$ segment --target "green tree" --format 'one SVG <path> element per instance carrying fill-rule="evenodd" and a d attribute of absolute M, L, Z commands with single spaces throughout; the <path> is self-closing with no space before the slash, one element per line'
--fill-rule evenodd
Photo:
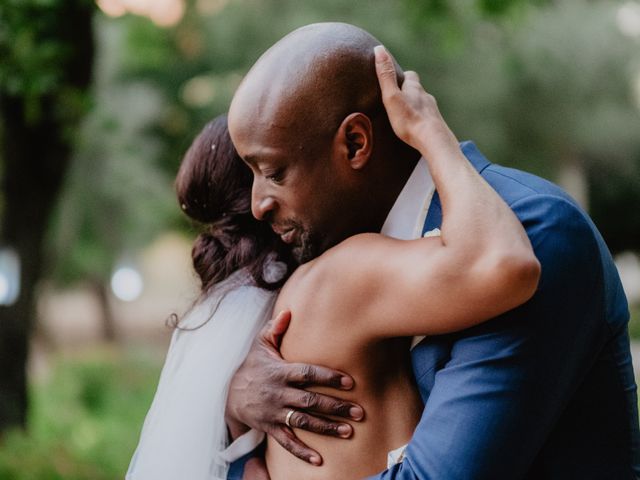
<path fill-rule="evenodd" d="M 533 165 L 546 171 L 547 176 L 556 177 L 567 186 L 575 185 L 573 192 L 585 206 L 589 207 L 588 172 L 599 166 L 605 166 L 614 171 L 632 170 L 640 143 L 640 113 L 633 100 L 633 61 L 638 59 L 636 42 L 622 36 L 615 22 L 616 5 L 609 2 L 587 2 L 580 0 L 568 0 L 533 12 L 527 19 L 508 31 L 507 65 L 510 75 L 509 101 L 503 116 L 509 150 L 520 165 Z"/>
<path fill-rule="evenodd" d="M 56 202 L 69 162 L 75 139 L 75 130 L 88 104 L 87 92 L 90 83 L 94 49 L 92 31 L 93 0 L 7 0 L 0 3 L 0 118 L 2 136 L 0 154 L 3 215 L 1 220 L 0 245 L 10 246 L 17 252 L 21 261 L 21 293 L 15 305 L 0 307 L 0 357 L 3 363 L 0 373 L 0 430 L 25 424 L 27 404 L 26 366 L 29 336 L 34 324 L 36 287 L 42 275 L 44 258 L 44 240 L 52 209 Z"/>
<path fill-rule="evenodd" d="M 135 257 L 136 251 L 149 243 L 150 239 L 169 225 L 172 217 L 177 216 L 170 178 L 165 171 L 157 166 L 161 145 L 147 127 L 164 109 L 164 101 L 156 87 L 141 79 L 122 79 L 123 42 L 130 19 L 112 20 L 96 14 L 94 25 L 97 44 L 93 86 L 93 105 L 78 129 L 78 139 L 70 168 L 52 226 L 50 240 L 53 269 L 50 275 L 58 287 L 81 282 L 92 290 L 102 308 L 102 321 L 104 338 L 109 341 L 116 340 L 116 323 L 110 308 L 109 280 L 114 267 L 124 256 Z"/>
<path fill-rule="evenodd" d="M 428 37 L 435 24 L 439 26 L 435 41 L 441 45 L 437 63 L 422 62 L 418 54 L 407 64 L 421 73 L 424 85 L 435 94 L 446 117 L 459 137 L 474 139 L 492 161 L 530 171 L 560 183 L 588 208 L 612 250 L 640 249 L 637 212 L 640 208 L 640 185 L 638 181 L 640 141 L 640 110 L 633 91 L 638 75 L 639 52 L 637 39 L 624 37 L 615 21 L 622 2 L 575 0 L 527 2 L 514 0 L 502 2 L 499 9 L 486 8 L 488 3 L 463 0 L 448 2 L 406 0 L 418 19 L 411 24 L 418 36 Z"/>
<path fill-rule="evenodd" d="M 492 161 L 528 170 L 563 184 L 601 219 L 604 198 L 599 187 L 588 188 L 604 165 L 612 178 L 634 169 L 639 145 L 640 114 L 632 99 L 633 62 L 637 60 L 637 42 L 622 35 L 614 21 L 621 2 L 578 0 L 555 1 L 549 0 L 405 0 L 401 2 L 382 0 L 367 2 L 367 9 L 359 2 L 295 0 L 246 0 L 242 2 L 195 2 L 179 25 L 167 32 L 132 18 L 125 74 L 130 78 L 154 84 L 166 105 L 150 129 L 162 145 L 159 161 L 172 174 L 189 141 L 207 120 L 226 110 L 233 91 L 243 75 L 266 47 L 288 32 L 304 24 L 321 21 L 345 21 L 359 25 L 377 35 L 397 57 L 401 64 L 420 73 L 424 86 L 437 97 L 443 113 L 461 139 L 473 138 Z M 617 208 L 619 214 L 601 224 L 606 238 L 632 223 L 638 195 L 629 193 L 626 197 L 635 208 Z M 208 3 L 219 5 L 210 10 L 199 8 Z M 640 190 L 635 182 L 624 191 Z M 138 51 L 150 52 L 141 59 Z M 610 194 L 606 206 L 611 206 Z"/>

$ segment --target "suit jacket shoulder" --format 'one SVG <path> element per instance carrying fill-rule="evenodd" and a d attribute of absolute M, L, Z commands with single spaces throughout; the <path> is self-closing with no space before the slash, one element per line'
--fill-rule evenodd
<path fill-rule="evenodd" d="M 572 268 L 574 281 L 581 281 L 580 275 L 588 275 L 592 278 L 597 278 L 602 290 L 601 305 L 603 309 L 602 313 L 613 330 L 625 327 L 629 317 L 628 307 L 622 286 L 612 257 L 603 238 L 592 221 L 575 200 L 555 184 L 532 174 L 494 164 L 490 164 L 482 170 L 482 175 L 510 206 L 522 222 L 538 256 L 544 256 L 549 249 L 555 249 L 559 256 L 554 261 L 542 266 L 553 271 L 559 268 Z M 551 280 L 549 275 L 543 275 L 543 282 Z"/>

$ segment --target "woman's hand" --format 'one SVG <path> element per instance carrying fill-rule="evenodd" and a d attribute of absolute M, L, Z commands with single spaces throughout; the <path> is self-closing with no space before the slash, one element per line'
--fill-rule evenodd
<path fill-rule="evenodd" d="M 279 351 L 281 340 L 288 327 L 291 316 L 290 312 L 286 311 L 281 313 L 266 325 L 256 339 L 245 361 L 232 379 L 227 400 L 226 419 L 234 439 L 245 431 L 247 426 L 265 432 L 295 456 L 315 465 L 323 463 L 321 456 L 298 439 L 293 431 L 286 423 L 289 412 L 294 410 L 289 419 L 290 427 L 347 439 L 353 433 L 350 424 L 332 421 L 316 415 L 329 415 L 354 420 L 361 420 L 364 414 L 361 407 L 334 397 L 304 390 L 307 386 L 322 386 L 345 390 L 353 388 L 353 379 L 344 373 L 323 367 L 305 364 L 287 363 L 281 356 Z"/>
<path fill-rule="evenodd" d="M 391 125 L 396 135 L 403 141 L 421 152 L 430 154 L 447 153 L 449 149 L 459 150 L 458 141 L 446 124 L 439 111 L 435 98 L 426 92 L 420 83 L 418 73 L 411 71 L 404 72 L 404 79 L 401 89 L 398 85 L 397 74 L 394 61 L 383 45 L 375 46 L 375 64 L 383 101 Z"/>

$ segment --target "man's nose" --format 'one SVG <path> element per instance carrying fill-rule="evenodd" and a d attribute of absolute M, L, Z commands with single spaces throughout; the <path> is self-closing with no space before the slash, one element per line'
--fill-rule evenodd
<path fill-rule="evenodd" d="M 276 203 L 272 197 L 264 192 L 258 183 L 254 181 L 252 189 L 252 215 L 258 220 L 264 220 L 266 215 L 271 211 L 275 209 Z"/>

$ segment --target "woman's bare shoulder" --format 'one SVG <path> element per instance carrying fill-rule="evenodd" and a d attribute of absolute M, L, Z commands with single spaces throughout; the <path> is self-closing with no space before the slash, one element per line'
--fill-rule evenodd
<path fill-rule="evenodd" d="M 325 252 L 315 260 L 318 271 L 324 267 L 341 268 L 348 268 L 352 261 L 369 258 L 371 254 L 378 252 L 380 248 L 383 248 L 396 240 L 377 233 L 362 233 L 351 236 Z M 346 260 L 351 260 L 346 265 L 342 262 Z"/>
<path fill-rule="evenodd" d="M 380 234 L 366 233 L 352 236 L 331 248 L 315 259 L 300 266 L 288 280 L 281 291 L 275 308 L 279 310 L 289 308 L 294 304 L 299 304 L 302 300 L 306 304 L 313 300 L 331 301 L 336 296 L 343 297 L 351 293 L 350 289 L 357 288 L 357 281 L 375 262 L 375 258 L 383 247 L 393 240 Z"/>

